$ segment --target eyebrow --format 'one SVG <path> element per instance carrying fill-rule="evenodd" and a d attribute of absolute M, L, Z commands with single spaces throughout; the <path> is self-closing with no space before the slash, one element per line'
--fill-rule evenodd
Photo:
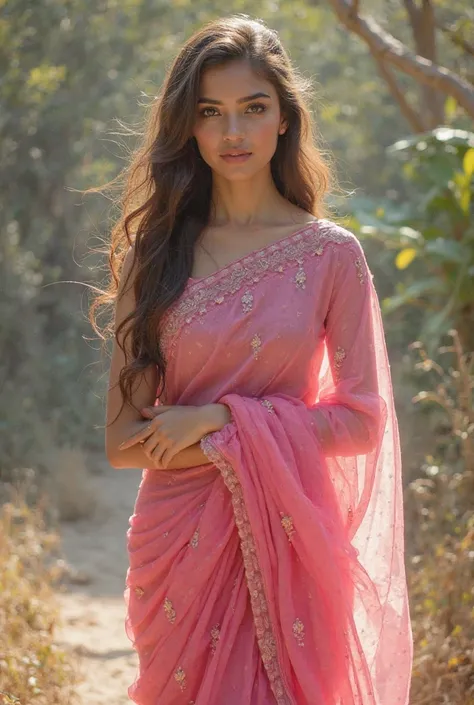
<path fill-rule="evenodd" d="M 248 102 L 255 99 L 260 98 L 267 98 L 271 99 L 271 96 L 265 93 L 261 92 L 254 93 L 255 94 L 241 98 L 236 101 L 238 104 Z M 222 101 L 202 97 L 198 99 L 198 104 L 206 103 L 210 104 L 219 105 L 223 105 Z"/>

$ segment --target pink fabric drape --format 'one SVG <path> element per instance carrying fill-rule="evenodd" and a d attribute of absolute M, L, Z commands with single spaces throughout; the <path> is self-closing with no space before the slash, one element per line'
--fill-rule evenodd
<path fill-rule="evenodd" d="M 129 567 L 125 595 L 127 607 L 126 630 L 139 655 L 139 672 L 128 693 L 137 705 L 269 705 L 407 705 L 412 661 L 412 640 L 405 574 L 401 466 L 397 422 L 379 305 L 362 248 L 351 232 L 322 219 L 272 245 L 253 252 L 206 278 L 189 281 L 184 293 L 167 313 L 160 341 L 169 362 L 165 393 L 158 403 L 185 404 L 227 403 L 232 419 L 221 431 L 206 435 L 200 443 L 210 463 L 183 471 L 144 470 L 128 534 Z"/>

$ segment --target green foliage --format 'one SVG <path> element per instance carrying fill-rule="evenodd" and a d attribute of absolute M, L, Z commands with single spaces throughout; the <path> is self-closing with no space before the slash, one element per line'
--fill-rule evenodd
<path fill-rule="evenodd" d="M 350 188 L 355 181 L 361 191 L 381 199 L 388 188 L 404 188 L 396 162 L 385 158 L 384 147 L 404 134 L 405 124 L 363 43 L 340 27 L 328 5 L 304 2 L 236 0 L 223 7 L 215 0 L 167 2 L 160 0 L 107 1 L 77 0 L 51 0 L 47 3 L 7 2 L 2 3 L 0 58 L 4 67 L 0 89 L 2 116 L 0 122 L 0 278 L 4 295 L 0 308 L 2 327 L 0 332 L 2 399 L 0 421 L 4 467 L 34 460 L 39 420 L 49 423 L 58 435 L 57 443 L 102 448 L 106 368 L 97 364 L 98 342 L 91 344 L 84 283 L 101 284 L 104 262 L 89 252 L 109 231 L 112 214 L 106 202 L 90 196 L 85 204 L 76 190 L 102 184 L 116 174 L 134 146 L 136 129 L 140 129 L 141 107 L 155 96 L 169 62 L 192 31 L 215 16 L 240 12 L 263 18 L 278 31 L 298 69 L 315 81 L 318 93 L 314 107 L 317 126 L 335 157 L 343 186 Z M 363 10 L 384 16 L 394 33 L 403 37 L 406 19 L 396 8 L 383 6 L 378 0 L 367 0 Z M 393 278 L 393 265 L 385 260 L 379 281 L 382 291 Z M 401 84 L 408 98 L 414 97 L 417 87 L 401 76 Z M 448 46 L 440 46 L 440 55 L 451 53 Z"/>
<path fill-rule="evenodd" d="M 446 128 L 438 128 L 431 132 L 398 141 L 388 150 L 389 154 L 400 159 L 405 177 L 410 186 L 409 201 L 389 200 L 371 212 L 355 204 L 355 215 L 362 235 L 375 237 L 382 241 L 387 249 L 397 251 L 393 261 L 396 268 L 404 273 L 404 278 L 398 282 L 395 293 L 383 301 L 384 312 L 390 313 L 407 304 L 419 306 L 424 312 L 420 337 L 433 349 L 444 332 L 454 325 L 470 350 L 474 345 L 474 199 L 474 133 Z"/>

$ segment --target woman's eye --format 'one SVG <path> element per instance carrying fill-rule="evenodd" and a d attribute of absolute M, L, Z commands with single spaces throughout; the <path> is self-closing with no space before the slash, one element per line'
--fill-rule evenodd
<path fill-rule="evenodd" d="M 266 105 L 258 103 L 254 103 L 256 104 L 251 104 L 249 107 L 249 109 L 253 108 L 257 108 L 261 109 L 261 112 L 264 112 L 266 109 Z"/>
<path fill-rule="evenodd" d="M 265 112 L 267 106 L 259 103 L 255 103 L 248 106 L 247 110 L 254 113 L 260 113 Z M 205 118 L 209 117 L 213 117 L 217 112 L 216 108 L 210 107 L 206 107 L 200 111 L 200 115 Z M 212 111 L 209 115 L 208 111 Z"/>
<path fill-rule="evenodd" d="M 206 115 L 207 111 L 215 111 L 215 108 L 208 107 L 201 110 L 200 114 L 204 117 L 210 117 L 213 115 Z"/>

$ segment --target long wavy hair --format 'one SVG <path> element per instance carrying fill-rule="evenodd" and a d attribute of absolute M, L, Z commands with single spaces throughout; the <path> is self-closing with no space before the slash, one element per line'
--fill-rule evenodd
<path fill-rule="evenodd" d="M 107 248 L 111 276 L 107 290 L 101 290 L 90 306 L 89 316 L 93 327 L 103 340 L 113 335 L 126 355 L 125 340 L 130 336 L 131 359 L 127 359 L 120 373 L 119 382 L 123 401 L 133 405 L 132 396 L 133 385 L 148 366 L 156 365 L 158 377 L 157 397 L 165 389 L 166 361 L 160 346 L 160 326 L 165 312 L 183 292 L 192 271 L 195 245 L 211 218 L 212 171 L 200 156 L 196 140 L 192 135 L 201 76 L 208 67 L 225 64 L 237 60 L 246 60 L 254 71 L 272 83 L 279 97 L 281 113 L 289 123 L 286 132 L 279 136 L 277 147 L 271 162 L 271 172 L 277 189 L 288 201 L 318 218 L 328 215 L 323 201 L 331 186 L 335 185 L 334 174 L 328 158 L 317 145 L 317 136 L 311 116 L 310 101 L 313 96 L 311 83 L 294 68 L 277 34 L 262 21 L 241 14 L 209 22 L 187 40 L 170 66 L 158 96 L 147 108 L 141 142 L 124 170 L 109 185 L 124 178 L 120 199 L 122 215 L 113 228 Z M 100 330 L 97 311 L 113 308 L 120 293 L 119 284 L 125 256 L 132 246 L 136 308 L 115 331 L 112 319 Z M 123 342 L 118 341 L 124 327 Z"/>

